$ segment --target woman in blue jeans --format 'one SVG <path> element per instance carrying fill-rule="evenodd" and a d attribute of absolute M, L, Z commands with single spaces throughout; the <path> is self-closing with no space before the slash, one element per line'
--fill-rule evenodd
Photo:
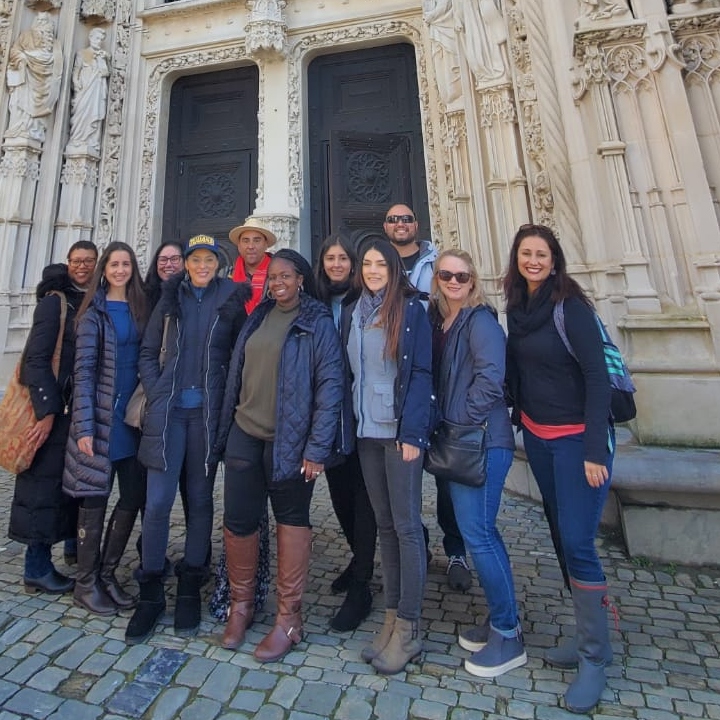
<path fill-rule="evenodd" d="M 468 672 L 479 677 L 492 678 L 525 664 L 527 660 L 521 632 L 509 558 L 496 524 L 505 479 L 513 458 L 514 442 L 503 390 L 505 371 L 505 337 L 494 310 L 486 304 L 472 259 L 468 253 L 455 249 L 445 251 L 436 259 L 432 285 L 430 315 L 433 327 L 433 373 L 441 417 L 455 424 L 468 426 L 487 424 L 487 479 L 482 487 L 466 486 L 447 477 L 458 525 L 484 588 L 489 610 L 489 619 L 484 623 L 459 634 L 459 645 L 474 654 L 464 662 Z"/>
<path fill-rule="evenodd" d="M 567 275 L 565 256 L 552 230 L 542 225 L 523 225 L 515 235 L 504 285 L 507 302 L 508 334 L 508 388 L 513 401 L 513 418 L 522 428 L 526 455 L 540 490 L 561 566 L 569 579 L 576 623 L 575 642 L 546 652 L 546 662 L 561 668 L 578 668 L 578 672 L 565 694 L 567 709 L 584 714 L 596 705 L 606 684 L 604 667 L 613 657 L 608 635 L 606 579 L 594 544 L 603 506 L 609 490 L 614 450 L 614 434 L 610 417 L 611 388 L 605 363 L 602 341 L 593 308 L 578 284 Z M 563 304 L 566 333 L 577 360 L 568 352 L 554 322 L 554 307 Z"/>

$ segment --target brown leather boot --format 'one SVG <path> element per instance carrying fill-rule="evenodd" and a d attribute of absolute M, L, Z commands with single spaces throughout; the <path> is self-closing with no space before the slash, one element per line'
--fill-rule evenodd
<path fill-rule="evenodd" d="M 277 603 L 278 607 L 274 629 L 259 643 L 253 655 L 259 662 L 271 662 L 283 658 L 295 644 L 299 643 L 302 638 L 302 596 L 306 581 L 309 565 L 312 541 L 312 529 L 307 527 L 299 527 L 277 524 L 278 561 L 277 582 Z"/>
<path fill-rule="evenodd" d="M 222 648 L 235 650 L 243 643 L 247 628 L 252 624 L 254 608 L 254 598 L 258 560 L 259 532 L 245 537 L 238 536 L 224 527 L 224 537 L 228 578 L 230 587 L 231 603 L 228 612 L 227 624 L 222 639 Z"/>
<path fill-rule="evenodd" d="M 387 609 L 385 612 L 385 618 L 383 626 L 380 632 L 371 644 L 363 648 L 361 652 L 361 656 L 364 661 L 369 663 L 382 652 L 390 640 L 394 628 L 397 615 L 397 609 Z"/>

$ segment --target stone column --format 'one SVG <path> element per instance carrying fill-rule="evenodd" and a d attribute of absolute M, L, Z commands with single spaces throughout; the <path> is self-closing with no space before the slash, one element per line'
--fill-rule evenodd
<path fill-rule="evenodd" d="M 290 88 L 285 15 L 286 2 L 282 0 L 246 0 L 250 15 L 246 28 L 246 53 L 257 61 L 259 68 L 258 153 L 258 184 L 256 206 L 253 215 L 270 228 L 278 238 L 278 247 L 293 247 L 309 254 L 310 247 L 300 248 L 298 235 L 299 197 L 294 197 L 291 191 L 290 146 L 289 130 L 291 123 L 288 96 L 288 91 L 298 93 L 300 88 Z M 274 178 L 272 185 L 265 182 L 268 177 Z M 287 172 L 278 172 L 282 167 L 287 168 Z"/>

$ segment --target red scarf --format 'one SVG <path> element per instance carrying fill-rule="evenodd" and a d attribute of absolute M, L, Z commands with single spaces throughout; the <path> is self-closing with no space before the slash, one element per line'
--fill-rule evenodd
<path fill-rule="evenodd" d="M 264 257 L 254 272 L 250 279 L 252 291 L 251 299 L 245 303 L 245 308 L 248 316 L 261 301 L 266 279 L 268 267 L 273 256 L 266 252 Z M 239 256 L 234 267 L 232 280 L 236 282 L 244 282 L 248 280 L 246 272 L 243 257 Z"/>

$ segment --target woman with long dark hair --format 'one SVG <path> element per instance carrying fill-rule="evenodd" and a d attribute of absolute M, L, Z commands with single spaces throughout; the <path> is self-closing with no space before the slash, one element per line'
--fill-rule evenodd
<path fill-rule="evenodd" d="M 595 547 L 595 539 L 610 484 L 615 442 L 610 413 L 611 388 L 604 359 L 603 346 L 593 307 L 576 281 L 568 275 L 564 253 L 553 231 L 544 225 L 523 225 L 515 235 L 504 282 L 508 323 L 508 384 L 513 406 L 513 420 L 521 426 L 528 461 L 539 487 L 561 566 L 569 579 L 576 622 L 576 641 L 547 652 L 546 659 L 550 664 L 565 668 L 578 667 L 578 672 L 565 694 L 566 707 L 573 712 L 585 713 L 597 704 L 606 683 L 604 666 L 613 659 L 608 630 L 606 578 Z M 576 358 L 569 353 L 556 327 L 555 306 L 562 303 L 566 332 Z"/>
<path fill-rule="evenodd" d="M 459 426 L 485 426 L 487 455 L 486 480 L 481 487 L 470 487 L 459 482 L 451 475 L 446 476 L 455 514 L 464 542 L 470 553 L 485 591 L 489 612 L 488 621 L 460 633 L 459 646 L 474 653 L 465 663 L 466 670 L 475 676 L 491 678 L 525 664 L 527 658 L 524 648 L 509 557 L 496 523 L 506 476 L 512 463 L 515 444 L 503 390 L 505 374 L 505 337 L 494 309 L 486 303 L 473 260 L 466 251 L 451 249 L 441 253 L 435 261 L 430 304 L 430 315 L 433 328 L 433 369 L 440 418 Z"/>
<path fill-rule="evenodd" d="M 139 432 L 123 422 L 127 403 L 137 384 L 140 341 L 147 318 L 147 302 L 136 258 L 131 247 L 123 242 L 112 242 L 103 251 L 77 315 L 76 345 L 72 418 L 63 477 L 63 490 L 71 496 L 81 498 L 78 520 L 77 576 L 74 591 L 75 603 L 96 614 L 109 615 L 135 604 L 136 598 L 125 592 L 118 583 L 115 574 L 137 516 L 145 501 L 145 472 L 137 459 Z M 103 548 L 101 541 L 107 504 L 115 474 L 118 478 L 119 498 L 110 518 Z"/>
<path fill-rule="evenodd" d="M 151 312 L 160 300 L 163 283 L 172 277 L 184 271 L 183 260 L 183 246 L 179 241 L 172 240 L 161 243 L 151 259 L 145 279 L 145 286 L 148 303 Z"/>
<path fill-rule="evenodd" d="M 380 238 L 369 238 L 359 248 L 360 273 L 356 276 L 360 297 L 342 312 L 342 335 L 352 377 L 352 402 L 357 428 L 357 447 L 363 474 L 379 532 L 385 603 L 385 621 L 381 632 L 372 644 L 362 650 L 362 658 L 384 674 L 398 673 L 423 650 L 419 624 L 427 568 L 426 552 L 421 519 L 423 457 L 430 429 L 432 393 L 430 324 L 417 291 L 409 284 L 399 255 L 390 243 Z"/>
<path fill-rule="evenodd" d="M 345 600 L 331 621 L 330 626 L 337 631 L 353 631 L 370 613 L 373 604 L 370 586 L 373 570 L 377 531 L 374 513 L 368 495 L 355 445 L 354 424 L 340 422 L 338 429 L 336 452 L 331 461 L 326 464 L 325 473 L 334 510 L 352 554 L 349 564 L 331 584 L 331 591 L 335 594 L 346 592 Z M 351 241 L 343 235 L 335 234 L 325 239 L 320 249 L 316 271 L 319 298 L 331 308 L 336 327 L 339 331 L 342 308 L 357 298 L 358 290 L 354 283 L 357 267 L 357 254 Z"/>
<path fill-rule="evenodd" d="M 224 536 L 232 601 L 222 645 L 234 650 L 244 642 L 246 630 L 252 621 L 261 519 L 269 498 L 277 527 L 277 612 L 274 626 L 256 648 L 253 656 L 262 663 L 282 659 L 303 636 L 302 597 L 308 573 L 311 550 L 310 504 L 315 482 L 331 454 L 343 395 L 342 360 L 339 339 L 328 308 L 316 300 L 311 266 L 296 251 L 281 248 L 268 265 L 267 296 L 250 315 L 234 349 L 220 421 L 216 450 L 225 460 Z"/>

